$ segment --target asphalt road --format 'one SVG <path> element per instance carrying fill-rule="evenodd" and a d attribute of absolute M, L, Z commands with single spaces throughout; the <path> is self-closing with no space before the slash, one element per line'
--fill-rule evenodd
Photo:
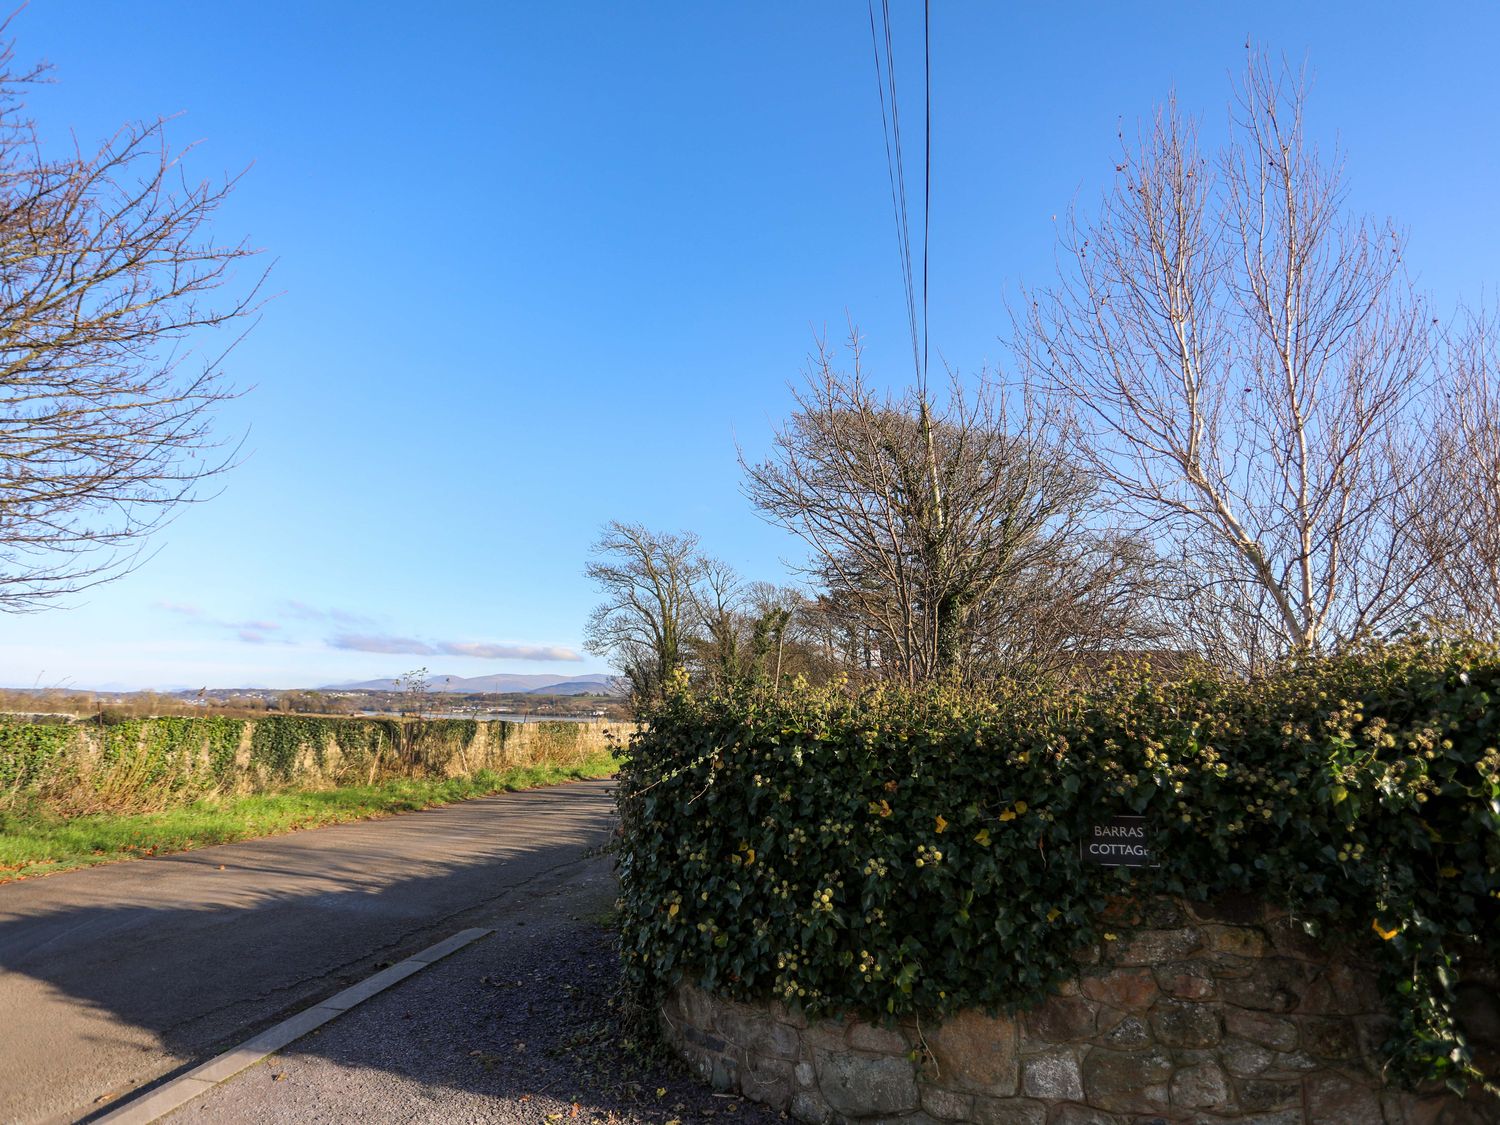
<path fill-rule="evenodd" d="M 570 881 L 590 848 L 605 843 L 614 823 L 609 783 L 600 780 L 487 798 L 398 817 L 344 825 L 0 886 L 0 1122 L 37 1123 L 78 1120 L 164 1077 L 182 1070 L 407 955 L 469 925 L 491 924 Z"/>
<path fill-rule="evenodd" d="M 542 893 L 506 904 L 504 913 L 478 923 L 496 931 L 391 988 L 169 1114 L 161 1125 L 544 1125 L 776 1125 L 786 1118 L 773 1109 L 714 1092 L 680 1065 L 635 1057 L 609 1004 L 620 980 L 614 933 L 600 923 L 618 894 L 611 856 L 596 856 L 570 868 L 566 877 Z"/>

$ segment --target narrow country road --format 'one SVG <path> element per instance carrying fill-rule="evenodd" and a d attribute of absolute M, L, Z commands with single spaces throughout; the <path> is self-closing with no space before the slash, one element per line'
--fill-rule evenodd
<path fill-rule="evenodd" d="M 0 886 L 0 1123 L 76 1121 L 120 1097 L 212 1054 L 484 916 L 489 919 L 567 879 L 591 848 L 606 842 L 614 821 L 609 781 L 593 781 L 485 798 L 397 817 L 349 824 Z"/>

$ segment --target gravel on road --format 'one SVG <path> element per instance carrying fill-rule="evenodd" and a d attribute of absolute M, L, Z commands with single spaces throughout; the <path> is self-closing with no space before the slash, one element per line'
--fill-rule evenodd
<path fill-rule="evenodd" d="M 628 1047 L 611 1003 L 619 978 L 614 936 L 605 923 L 617 892 L 610 858 L 598 855 L 580 864 L 568 880 L 530 898 L 506 901 L 491 918 L 469 924 L 494 926 L 497 932 L 404 981 L 170 1115 L 172 1123 L 482 1122 L 757 1125 L 788 1120 L 785 1115 L 734 1096 L 717 1094 L 673 1060 L 644 1062 Z"/>

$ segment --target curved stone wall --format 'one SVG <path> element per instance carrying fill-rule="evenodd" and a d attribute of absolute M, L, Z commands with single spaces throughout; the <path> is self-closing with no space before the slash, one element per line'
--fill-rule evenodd
<path fill-rule="evenodd" d="M 974 1122 L 990 1125 L 1145 1125 L 1156 1122 L 1254 1122 L 1258 1125 L 1470 1125 L 1500 1121 L 1500 1103 L 1476 1095 L 1463 1099 L 1446 1091 L 1418 1095 L 1384 1088 L 1375 1052 L 1390 1030 L 1369 968 L 1331 956 L 1285 915 L 1243 900 L 1211 907 L 1152 902 L 1148 924 L 1080 955 L 1081 974 L 1038 1008 L 1007 1018 L 965 1011 L 934 1027 L 909 1022 L 887 1028 L 850 1019 L 807 1022 L 777 1003 L 737 1004 L 684 984 L 667 998 L 661 1012 L 664 1032 L 695 1071 L 716 1086 L 783 1109 L 803 1122 Z M 1486 989 L 1479 1007 L 1493 1015 L 1495 993 Z"/>

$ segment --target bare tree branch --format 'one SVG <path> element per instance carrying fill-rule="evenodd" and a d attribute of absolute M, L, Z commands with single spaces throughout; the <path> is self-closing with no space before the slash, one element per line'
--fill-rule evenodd
<path fill-rule="evenodd" d="M 244 244 L 222 245 L 209 238 L 207 224 L 236 182 L 190 184 L 166 141 L 164 120 L 127 125 L 96 149 L 55 158 L 44 154 L 34 123 L 26 117 L 22 92 L 44 72 L 16 70 L 12 43 L 0 48 L 0 610 L 21 611 L 123 574 L 139 562 L 142 542 L 230 461 L 209 432 L 213 406 L 234 394 L 219 378 L 223 355 L 194 350 L 204 331 L 229 325 L 251 313 L 259 283 L 242 296 L 212 303 L 236 263 L 254 253 Z"/>
<path fill-rule="evenodd" d="M 1064 240 L 1064 267 L 1057 288 L 1034 295 L 1018 325 L 1023 365 L 1066 412 L 1069 447 L 1101 477 L 1125 528 L 1152 536 L 1201 600 L 1190 616 L 1198 633 L 1243 644 L 1242 658 L 1325 648 L 1392 628 L 1412 613 L 1422 559 L 1399 512 L 1420 478 L 1420 407 L 1433 377 L 1427 313 L 1401 271 L 1402 238 L 1392 227 L 1346 216 L 1339 158 L 1323 160 L 1303 130 L 1304 83 L 1252 56 L 1233 116 L 1231 138 L 1215 159 L 1199 153 L 1196 126 L 1169 100 L 1133 146 L 1123 144 L 1116 182 L 1091 220 L 1072 215 Z"/>

